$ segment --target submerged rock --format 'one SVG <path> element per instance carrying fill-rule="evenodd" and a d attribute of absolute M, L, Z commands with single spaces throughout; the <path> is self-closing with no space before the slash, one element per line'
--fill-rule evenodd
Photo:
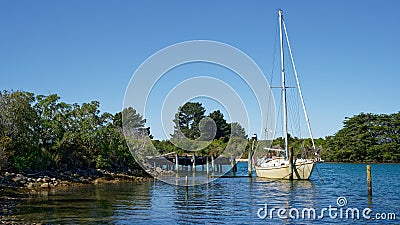
<path fill-rule="evenodd" d="M 43 183 L 41 186 L 41 188 L 50 188 L 50 187 L 49 183 Z"/>
<path fill-rule="evenodd" d="M 30 189 L 34 189 L 35 187 L 35 183 L 30 182 L 29 184 L 28 182 L 27 188 Z"/>
<path fill-rule="evenodd" d="M 25 178 L 22 174 L 18 174 L 13 178 L 11 179 L 15 182 L 20 182 L 25 180 Z"/>

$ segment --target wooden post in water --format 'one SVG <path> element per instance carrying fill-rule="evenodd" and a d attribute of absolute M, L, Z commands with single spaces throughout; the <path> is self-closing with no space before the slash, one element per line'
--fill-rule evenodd
<path fill-rule="evenodd" d="M 248 156 L 249 156 L 247 159 L 247 171 L 249 175 L 250 178 L 253 174 L 253 170 L 252 166 L 253 168 L 251 157 L 252 153 L 250 153 L 254 150 L 250 149 L 249 148 L 249 152 Z"/>
<path fill-rule="evenodd" d="M 175 159 L 176 163 L 175 161 L 175 168 L 176 166 L 175 170 L 176 168 L 176 172 L 178 175 L 179 167 L 178 156 L 176 153 Z"/>
<path fill-rule="evenodd" d="M 369 165 L 367 165 L 367 180 L 368 192 L 368 196 L 371 197 L 372 195 L 372 183 L 371 170 L 371 166 Z"/>
<path fill-rule="evenodd" d="M 295 166 L 294 161 L 294 156 L 293 158 L 294 154 L 293 147 L 290 147 L 289 152 L 288 150 L 289 156 L 289 180 L 293 180 L 294 178 L 294 170 Z"/>
<path fill-rule="evenodd" d="M 236 161 L 234 156 L 232 154 L 231 157 L 231 164 L 232 172 L 237 172 L 236 162 L 234 161 Z"/>
<path fill-rule="evenodd" d="M 249 148 L 248 157 L 248 174 L 251 178 L 252 174 L 253 167 L 252 162 L 252 158 L 254 150 L 255 144 L 257 140 L 257 134 L 253 134 L 252 139 L 252 145 L 250 150 Z"/>
<path fill-rule="evenodd" d="M 208 157 L 206 157 L 206 169 L 207 179 L 209 176 L 209 164 Z"/>
<path fill-rule="evenodd" d="M 249 149 L 248 156 L 248 176 L 252 176 L 252 149 Z M 254 145 L 254 140 L 253 143 L 252 145 Z"/>
<path fill-rule="evenodd" d="M 196 172 L 196 164 L 195 159 L 195 155 L 194 153 L 192 157 L 193 163 L 192 162 L 193 172 Z"/>
<path fill-rule="evenodd" d="M 214 157 L 212 154 L 211 159 L 211 164 L 212 170 L 211 168 L 213 174 L 215 171 L 215 166 Z"/>

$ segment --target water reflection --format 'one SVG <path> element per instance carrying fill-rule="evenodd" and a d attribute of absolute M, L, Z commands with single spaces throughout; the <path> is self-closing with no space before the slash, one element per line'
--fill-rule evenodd
<path fill-rule="evenodd" d="M 45 223 L 80 223 L 84 222 L 99 223 L 106 223 L 112 220 L 116 211 L 129 212 L 130 216 L 141 210 L 146 211 L 151 207 L 151 189 L 152 185 L 149 183 L 145 183 L 138 185 L 134 183 L 129 184 L 125 183 L 119 184 L 108 184 L 93 186 L 90 185 L 79 187 L 62 188 L 51 190 L 42 191 L 26 199 L 16 206 L 13 211 L 16 216 L 16 220 L 21 222 L 30 223 L 38 222 Z M 117 202 L 120 204 L 115 204 Z"/>
<path fill-rule="evenodd" d="M 398 186 L 399 182 L 387 177 L 395 177 L 400 171 L 400 165 L 374 165 L 372 170 L 373 176 L 373 200 L 369 203 L 365 178 L 365 165 L 322 164 L 319 169 L 326 182 L 321 181 L 315 173 L 309 181 L 270 180 L 254 177 L 221 178 L 207 184 L 186 187 L 167 184 L 160 181 L 137 183 L 121 183 L 58 189 L 42 192 L 23 201 L 13 209 L 16 223 L 85 223 L 98 224 L 105 223 L 128 224 L 197 224 L 213 223 L 288 224 L 318 224 L 322 222 L 333 223 L 340 223 L 363 224 L 370 221 L 361 220 L 344 221 L 325 218 L 321 221 L 281 219 L 277 217 L 261 219 L 257 216 L 258 209 L 266 204 L 271 208 L 312 208 L 319 210 L 330 205 L 336 206 L 336 200 L 340 195 L 347 198 L 349 207 L 357 207 L 361 209 L 369 207 L 376 211 L 385 212 L 397 212 L 400 218 L 400 199 Z M 393 224 L 393 221 L 378 221 L 382 223 Z M 247 172 L 245 166 L 243 172 Z"/>

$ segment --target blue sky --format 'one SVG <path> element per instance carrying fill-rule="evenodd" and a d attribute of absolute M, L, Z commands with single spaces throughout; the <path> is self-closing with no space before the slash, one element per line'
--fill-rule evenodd
<path fill-rule="evenodd" d="M 63 101 L 71 103 L 95 100 L 101 101 L 101 111 L 116 112 L 121 110 L 125 90 L 133 73 L 143 61 L 160 49 L 179 42 L 200 39 L 220 41 L 240 49 L 252 58 L 267 75 L 271 70 L 277 9 L 283 9 L 306 102 L 315 136 L 320 137 L 334 134 L 342 125 L 344 118 L 361 112 L 390 113 L 399 111 L 400 81 L 399 67 L 400 37 L 400 2 L 395 0 L 379 1 L 259 1 L 88 1 L 0 1 L 0 89 L 26 90 L 39 94 L 59 93 Z M 156 123 L 152 129 L 156 137 L 162 134 Z"/>

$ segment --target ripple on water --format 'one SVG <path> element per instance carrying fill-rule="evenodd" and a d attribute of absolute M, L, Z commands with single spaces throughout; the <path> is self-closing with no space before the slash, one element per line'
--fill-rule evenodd
<path fill-rule="evenodd" d="M 158 224 L 203 224 L 207 223 L 226 224 L 318 224 L 322 223 L 337 224 L 363 224 L 367 223 L 384 224 L 400 224 L 400 183 L 396 176 L 400 173 L 400 164 L 380 164 L 372 165 L 373 189 L 373 198 L 369 200 L 367 195 L 366 178 L 366 164 L 317 164 L 317 169 L 323 180 L 318 175 L 316 170 L 309 181 L 295 181 L 271 180 L 254 177 L 222 178 L 211 183 L 187 188 L 171 185 L 158 181 L 154 182 L 109 184 L 68 188 L 43 193 L 24 200 L 13 209 L 15 220 L 19 222 L 56 223 L 75 223 Z M 270 209 L 274 207 L 289 209 L 315 208 L 317 211 L 330 206 L 337 207 L 337 197 L 345 197 L 347 201 L 347 206 L 362 209 L 369 207 L 375 212 L 397 212 L 397 221 L 346 220 L 332 219 L 326 217 L 321 220 L 294 220 L 277 218 L 260 220 L 257 215 L 258 210 L 266 204 Z M 247 174 L 246 164 L 238 164 L 239 174 Z"/>

